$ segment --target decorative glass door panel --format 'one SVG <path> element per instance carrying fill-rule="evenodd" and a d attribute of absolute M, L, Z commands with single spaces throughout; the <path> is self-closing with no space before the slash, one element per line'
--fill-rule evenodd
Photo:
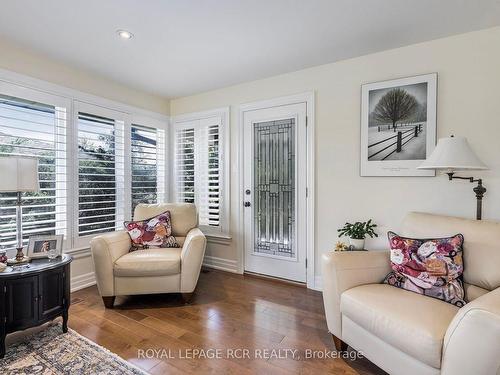
<path fill-rule="evenodd" d="M 295 122 L 295 118 L 282 120 L 254 123 L 254 166 L 253 170 L 254 202 L 254 252 L 259 255 L 275 256 L 296 259 L 295 245 Z"/>
<path fill-rule="evenodd" d="M 307 159 L 306 102 L 287 105 L 261 108 L 245 112 L 243 116 L 243 202 L 245 259 L 244 263 L 245 271 L 301 282 L 306 282 L 306 233 L 307 199 L 306 195 L 307 177 Z"/>

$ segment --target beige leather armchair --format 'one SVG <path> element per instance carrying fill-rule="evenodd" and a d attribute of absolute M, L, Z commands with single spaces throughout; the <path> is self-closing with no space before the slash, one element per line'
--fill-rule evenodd
<path fill-rule="evenodd" d="M 127 231 L 118 231 L 101 235 L 91 239 L 91 252 L 94 263 L 97 285 L 106 307 L 111 308 L 117 295 L 130 295 L 180 292 L 187 303 L 196 287 L 204 255 L 206 244 L 206 238 L 198 227 L 196 208 L 193 204 L 140 204 L 135 208 L 134 220 L 141 220 L 155 216 L 167 210 L 171 211 L 172 232 L 181 246 L 180 248 L 153 248 L 130 252 L 131 241 Z"/>
<path fill-rule="evenodd" d="M 500 223 L 464 219 L 411 212 L 404 220 L 400 233 L 405 236 L 419 238 L 441 237 L 462 233 L 464 237 L 464 278 L 467 304 L 462 309 L 442 301 L 380 283 L 390 270 L 390 251 L 350 252 L 332 252 L 323 255 L 322 263 L 323 279 L 323 296 L 328 328 L 334 337 L 335 344 L 338 350 L 344 350 L 348 344 L 390 374 L 419 375 L 433 374 L 456 375 L 491 375 L 500 374 Z"/>

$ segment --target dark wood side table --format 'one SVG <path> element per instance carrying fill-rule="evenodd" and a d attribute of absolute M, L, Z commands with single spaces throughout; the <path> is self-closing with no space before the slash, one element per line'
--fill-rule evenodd
<path fill-rule="evenodd" d="M 7 334 L 43 324 L 59 316 L 63 317 L 63 332 L 67 333 L 68 311 L 70 304 L 70 264 L 73 258 L 69 255 L 65 254 L 55 259 L 33 259 L 28 265 L 11 267 L 0 273 L 0 359 L 5 356 L 5 339 Z"/>

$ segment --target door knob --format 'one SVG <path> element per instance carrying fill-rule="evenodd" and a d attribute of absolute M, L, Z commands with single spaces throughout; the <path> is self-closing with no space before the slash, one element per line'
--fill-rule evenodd
<path fill-rule="evenodd" d="M 248 201 L 245 201 L 244 203 L 244 207 L 250 207 L 251 205 L 252 204 Z"/>

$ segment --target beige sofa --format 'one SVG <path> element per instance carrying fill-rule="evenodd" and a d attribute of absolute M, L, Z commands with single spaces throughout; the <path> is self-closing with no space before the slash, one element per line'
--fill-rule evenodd
<path fill-rule="evenodd" d="M 328 328 L 333 335 L 338 350 L 345 349 L 346 344 L 363 353 L 367 358 L 390 374 L 419 375 L 435 374 L 456 375 L 489 375 L 500 374 L 500 223 L 473 220 L 419 213 L 409 213 L 405 219 L 399 234 L 417 238 L 443 237 L 460 233 L 464 234 L 464 278 L 467 304 L 460 308 L 433 298 L 424 296 L 380 283 L 390 270 L 390 253 L 386 251 L 352 252 L 333 252 L 323 255 L 323 296 Z"/>
<path fill-rule="evenodd" d="M 129 252 L 131 245 L 130 237 L 126 231 L 118 231 L 101 235 L 91 239 L 91 252 L 94 263 L 97 285 L 106 307 L 111 308 L 114 302 L 115 296 L 145 294 L 181 292 L 185 301 L 189 300 L 197 284 L 206 246 L 206 236 L 197 228 L 198 222 L 196 208 L 193 204 L 140 204 L 135 207 L 134 220 L 141 220 L 155 216 L 167 210 L 171 211 L 172 232 L 181 246 L 180 248 L 152 248 L 144 250 Z"/>

